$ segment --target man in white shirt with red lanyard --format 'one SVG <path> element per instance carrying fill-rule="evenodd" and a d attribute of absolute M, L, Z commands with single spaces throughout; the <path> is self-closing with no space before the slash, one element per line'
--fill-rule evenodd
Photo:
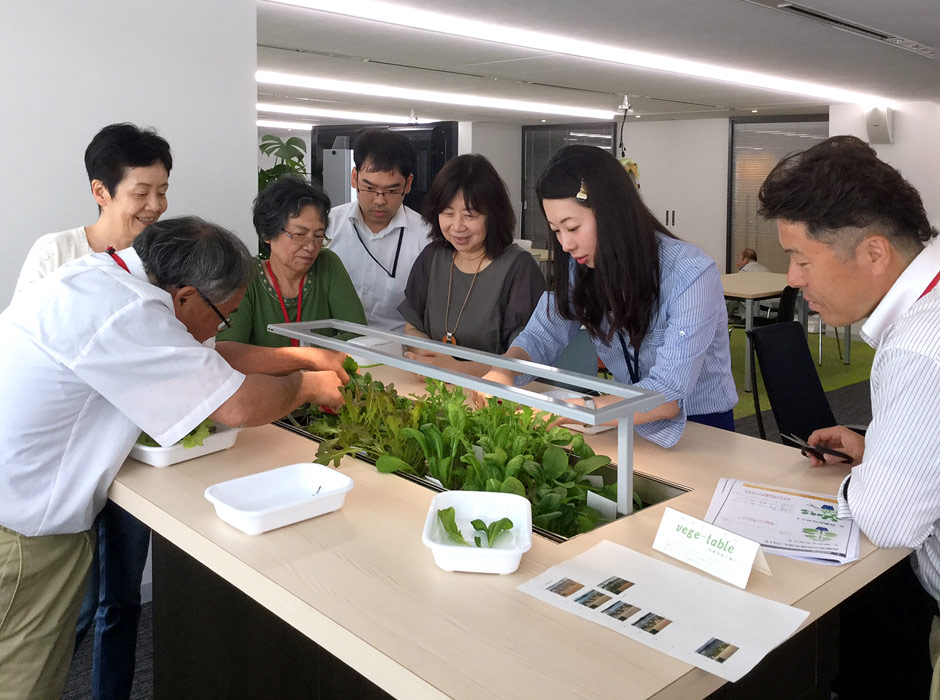
<path fill-rule="evenodd" d="M 843 664 L 852 663 L 851 672 L 841 671 L 847 686 L 838 688 L 839 697 L 925 697 L 930 680 L 926 640 L 940 591 L 940 377 L 940 250 L 919 193 L 891 166 L 878 159 L 874 149 L 853 136 L 836 136 L 779 162 L 760 188 L 761 214 L 777 221 L 779 241 L 790 257 L 788 284 L 800 288 L 811 309 L 836 328 L 867 318 L 861 330 L 862 339 L 876 349 L 871 374 L 872 421 L 864 437 L 842 426 L 816 430 L 808 442 L 840 451 L 851 458 L 852 467 L 838 491 L 839 517 L 854 519 L 873 543 L 881 547 L 909 547 L 915 551 L 911 561 L 917 579 L 933 600 L 924 595 L 919 585 L 892 584 L 895 602 L 881 595 L 872 607 L 858 606 L 856 619 L 842 610 Z M 867 622 L 904 619 L 906 627 L 895 633 L 851 633 L 863 620 Z M 847 642 L 872 644 L 872 650 L 852 649 L 850 660 L 844 652 Z M 824 462 L 811 456 L 812 465 L 843 469 L 831 455 Z M 903 640 L 911 639 L 912 648 L 908 653 Z M 905 653 L 890 655 L 900 647 Z"/>
<path fill-rule="evenodd" d="M 354 146 L 354 167 L 351 174 L 351 185 L 358 191 L 355 201 L 333 207 L 329 213 L 328 248 L 340 257 L 363 304 L 368 325 L 385 330 L 404 331 L 405 321 L 397 310 L 404 297 L 404 291 L 414 261 L 427 244 L 430 228 L 419 213 L 402 204 L 404 196 L 410 192 L 417 160 L 414 147 L 403 134 L 381 129 L 368 129 L 357 136 Z"/>
<path fill-rule="evenodd" d="M 213 337 L 240 303 L 252 269 L 251 255 L 237 236 L 193 216 L 152 223 L 136 238 L 132 248 L 88 255 L 65 265 L 15 299 L 0 316 L 0 437 L 0 698 L 60 698 L 73 649 L 75 623 L 95 543 L 94 522 L 114 478 L 142 429 L 164 447 L 175 443 L 208 417 L 230 426 L 264 425 L 306 402 L 336 406 L 343 401 L 337 387 L 347 378 L 332 371 L 298 372 L 282 376 L 241 373 L 204 342 Z"/>

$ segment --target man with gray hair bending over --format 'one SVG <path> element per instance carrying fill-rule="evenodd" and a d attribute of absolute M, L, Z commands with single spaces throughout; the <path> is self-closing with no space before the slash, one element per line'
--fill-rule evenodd
<path fill-rule="evenodd" d="M 338 387 L 348 378 L 330 370 L 282 375 L 244 374 L 204 343 L 222 329 L 242 298 L 252 267 L 251 255 L 235 234 L 193 216 L 159 221 L 143 229 L 129 249 L 87 255 L 61 267 L 18 297 L 0 316 L 0 393 L 5 399 L 0 405 L 0 697 L 60 698 L 72 653 L 75 625 L 94 546 L 93 520 L 105 503 L 109 487 L 142 429 L 163 446 L 173 445 L 207 417 L 230 426 L 255 426 L 273 421 L 307 401 L 334 407 L 342 402 Z"/>

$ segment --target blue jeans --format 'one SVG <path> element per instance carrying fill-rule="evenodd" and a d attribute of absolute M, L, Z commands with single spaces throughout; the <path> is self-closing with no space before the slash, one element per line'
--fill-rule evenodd
<path fill-rule="evenodd" d="M 89 581 L 77 624 L 76 649 L 95 622 L 92 679 L 92 697 L 96 700 L 127 699 L 130 694 L 134 676 L 137 633 L 141 607 L 140 589 L 150 538 L 150 528 L 145 525 L 109 500 L 96 519 L 97 543 L 89 575 Z"/>

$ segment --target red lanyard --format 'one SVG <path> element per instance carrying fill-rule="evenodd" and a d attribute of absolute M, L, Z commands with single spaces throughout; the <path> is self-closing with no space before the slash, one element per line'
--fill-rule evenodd
<path fill-rule="evenodd" d="M 272 283 L 277 295 L 285 322 L 290 322 L 290 320 L 280 288 L 271 266 L 270 261 L 265 261 L 266 266 Z M 297 301 L 296 322 L 300 322 L 301 318 L 302 296 L 305 279 L 305 274 L 301 279 L 298 291 Z M 299 339 L 291 339 L 291 346 L 295 347 L 299 346 Z"/>
<path fill-rule="evenodd" d="M 929 284 L 919 298 L 921 298 L 930 292 L 940 281 L 940 271 L 937 274 Z"/>
<path fill-rule="evenodd" d="M 112 246 L 109 246 L 106 251 L 112 258 L 117 264 L 130 274 L 130 271 L 128 267 Z"/>

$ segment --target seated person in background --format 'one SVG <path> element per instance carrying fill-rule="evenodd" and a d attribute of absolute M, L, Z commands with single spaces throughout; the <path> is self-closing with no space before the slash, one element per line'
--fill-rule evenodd
<path fill-rule="evenodd" d="M 270 347 L 298 346 L 298 341 L 267 331 L 268 324 L 333 318 L 363 324 L 366 320 L 361 302 L 339 257 L 330 250 L 324 250 L 330 203 L 327 195 L 318 187 L 296 176 L 288 175 L 277 180 L 260 193 L 254 202 L 253 221 L 258 237 L 270 246 L 271 253 L 268 261 L 256 256 L 254 271 L 243 300 L 231 318 L 232 326 L 219 334 L 218 341 L 232 341 Z M 340 337 L 351 336 L 341 332 Z"/>
<path fill-rule="evenodd" d="M 193 216 L 152 223 L 137 236 L 131 249 L 86 255 L 62 267 L 16 298 L 0 317 L 0 471 L 0 697 L 60 698 L 74 647 L 74 631 L 95 545 L 93 522 L 105 503 L 112 482 L 143 429 L 163 446 L 173 445 L 207 417 L 234 427 L 266 424 L 308 401 L 337 407 L 342 401 L 338 388 L 347 375 L 333 372 L 298 372 L 282 377 L 243 373 L 206 344 L 240 301 L 253 267 L 250 253 L 234 234 Z"/>
<path fill-rule="evenodd" d="M 757 256 L 756 251 L 750 248 L 744 248 L 735 262 L 738 272 L 769 272 L 768 268 L 757 261 Z"/>
<path fill-rule="evenodd" d="M 533 256 L 512 243 L 515 217 L 505 185 L 489 161 L 481 155 L 469 154 L 451 159 L 435 177 L 424 203 L 424 216 L 431 226 L 431 241 L 415 261 L 405 291 L 405 299 L 397 308 L 406 321 L 405 333 L 494 353 L 504 353 L 527 322 L 545 288 L 544 279 Z M 481 376 L 490 367 L 423 350 L 416 350 L 405 355 L 431 364 Z"/>
<path fill-rule="evenodd" d="M 419 213 L 403 204 L 403 199 L 410 192 L 417 163 L 416 149 L 404 134 L 384 129 L 367 129 L 356 137 L 353 154 L 355 164 L 351 172 L 351 185 L 356 191 L 356 199 L 348 203 L 335 206 L 330 212 L 327 247 L 340 257 L 361 299 L 369 326 L 399 332 L 403 332 L 405 323 L 397 308 L 404 298 L 405 286 L 414 262 L 428 240 L 428 226 Z"/>
<path fill-rule="evenodd" d="M 732 410 L 738 399 L 732 375 L 726 313 L 719 271 L 713 260 L 698 248 L 673 236 L 648 210 L 619 162 L 608 152 L 592 146 L 571 145 L 556 152 L 538 181 L 537 195 L 553 237 L 554 287 L 538 304 L 528 323 L 504 356 L 551 365 L 583 325 L 589 333 L 600 358 L 617 381 L 662 393 L 667 401 L 663 405 L 633 415 L 639 435 L 665 448 L 676 444 L 689 420 L 734 431 Z M 484 378 L 504 384 L 523 384 L 528 378 L 503 369 L 492 369 Z M 606 394 L 593 400 L 595 407 L 604 407 L 620 399 Z M 483 397 L 473 396 L 478 405 Z"/>

